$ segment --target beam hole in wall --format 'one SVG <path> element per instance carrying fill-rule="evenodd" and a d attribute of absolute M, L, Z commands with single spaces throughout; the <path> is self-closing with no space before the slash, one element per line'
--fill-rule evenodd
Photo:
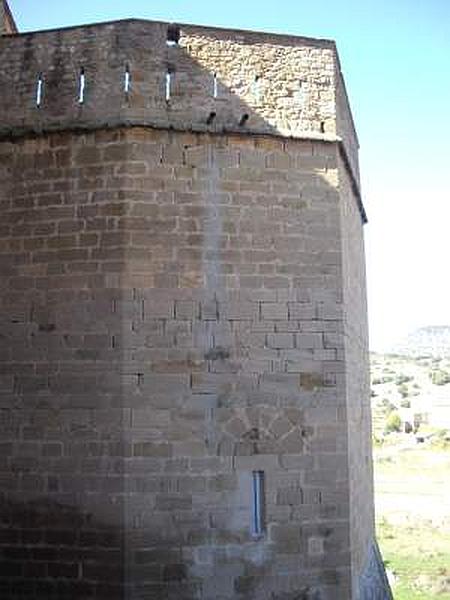
<path fill-rule="evenodd" d="M 207 125 L 211 125 L 214 120 L 216 116 L 216 112 L 212 111 L 213 112 L 210 112 L 206 122 L 207 122 Z"/>
<path fill-rule="evenodd" d="M 79 77 L 79 85 L 78 98 L 78 102 L 79 104 L 83 104 L 85 100 L 85 87 L 86 83 L 84 67 L 81 67 Z"/>
<path fill-rule="evenodd" d="M 320 123 L 320 131 L 321 133 L 325 133 L 325 123 L 326 122 L 322 121 Z"/>
<path fill-rule="evenodd" d="M 246 114 L 243 114 L 239 122 L 239 126 L 243 127 L 247 122 L 249 118 L 249 114 L 245 113 Z"/>
<path fill-rule="evenodd" d="M 167 37 L 166 42 L 167 46 L 177 46 L 179 43 L 181 33 L 180 28 L 178 25 L 174 24 L 170 24 L 168 27 L 167 32 Z"/>
<path fill-rule="evenodd" d="M 43 78 L 41 72 L 38 76 L 38 78 L 36 88 L 36 98 L 35 96 L 36 106 L 39 108 L 41 105 L 43 97 Z"/>

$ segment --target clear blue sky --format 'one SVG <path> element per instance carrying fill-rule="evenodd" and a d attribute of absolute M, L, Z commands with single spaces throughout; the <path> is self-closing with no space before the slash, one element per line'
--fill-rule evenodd
<path fill-rule="evenodd" d="M 360 140 L 363 193 L 369 220 L 366 230 L 366 241 L 369 293 L 369 312 L 371 347 L 381 349 L 417 326 L 432 324 L 450 324 L 450 280 L 448 259 L 450 230 L 450 116 L 450 0 L 323 0 L 316 2 L 297 0 L 229 0 L 222 2 L 192 0 L 128 1 L 82 0 L 67 2 L 59 0 L 9 0 L 20 30 L 25 31 L 132 17 L 289 33 L 336 39 Z"/>

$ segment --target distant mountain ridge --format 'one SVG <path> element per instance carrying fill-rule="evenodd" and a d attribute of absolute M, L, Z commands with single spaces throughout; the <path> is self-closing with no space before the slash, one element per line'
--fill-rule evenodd
<path fill-rule="evenodd" d="M 428 355 L 439 357 L 450 357 L 450 325 L 440 325 L 438 326 L 428 326 L 417 329 L 391 348 L 391 352 L 398 354 L 411 356 Z"/>

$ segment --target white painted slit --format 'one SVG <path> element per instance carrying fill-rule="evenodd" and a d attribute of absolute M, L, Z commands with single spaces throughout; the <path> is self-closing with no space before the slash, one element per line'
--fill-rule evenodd
<path fill-rule="evenodd" d="M 79 81 L 79 91 L 78 100 L 79 104 L 83 104 L 85 100 L 85 89 L 86 81 L 85 77 L 84 68 L 81 68 L 80 72 Z"/>
<path fill-rule="evenodd" d="M 218 74 L 214 73 L 213 78 L 213 97 L 216 98 L 218 97 L 218 80 L 217 75 Z"/>
<path fill-rule="evenodd" d="M 169 101 L 171 97 L 172 75 L 171 71 L 169 69 L 166 73 L 165 88 L 165 97 L 166 101 Z"/>
<path fill-rule="evenodd" d="M 42 75 L 39 75 L 37 82 L 36 91 L 36 99 L 35 97 L 36 102 L 36 106 L 39 107 L 41 106 L 43 95 L 43 80 Z"/>
<path fill-rule="evenodd" d="M 131 76 L 129 68 L 129 66 L 127 65 L 125 70 L 124 81 L 124 90 L 125 94 L 128 94 L 130 92 L 131 82 Z"/>

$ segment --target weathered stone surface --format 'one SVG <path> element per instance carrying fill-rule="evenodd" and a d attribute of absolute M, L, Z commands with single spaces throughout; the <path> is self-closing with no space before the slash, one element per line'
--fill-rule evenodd
<path fill-rule="evenodd" d="M 0 0 L 0 36 L 7 34 L 13 34 L 17 32 L 17 28 L 13 17 L 6 0 Z"/>
<path fill-rule="evenodd" d="M 2 281 L 0 292 L 0 465 L 1 505 L 0 547 L 5 560 L 0 579 L 1 598 L 210 599 L 357 599 L 373 532 L 366 321 L 361 208 L 358 195 L 356 142 L 332 42 L 183 26 L 178 45 L 166 45 L 168 24 L 131 21 L 0 38 L 5 85 L 0 94 L 0 265 Z M 263 531 L 256 535 L 252 516 L 254 471 L 264 472 Z M 86 98 L 77 104 L 77 74 L 82 65 L 86 76 Z M 36 74 L 43 73 L 42 107 L 34 106 Z M 165 100 L 165 75 L 171 66 L 171 99 Z M 132 84 L 127 95 L 121 85 L 128 64 Z M 6 78 L 14 77 L 14 99 Z M 209 125 L 205 119 L 213 109 L 217 114 Z M 346 134 L 345 146 L 335 136 Z"/>
<path fill-rule="evenodd" d="M 0 101 L 0 133 L 13 134 L 29 131 L 58 130 L 130 124 L 219 133 L 225 131 L 279 134 L 284 136 L 334 140 L 341 139 L 355 182 L 359 180 L 357 153 L 358 144 L 335 48 L 333 41 L 181 25 L 178 44 L 167 45 L 168 24 L 129 20 L 119 22 L 47 32 L 39 32 L 0 39 L 0 49 L 3 59 L 0 72 L 4 85 Z M 215 153 L 221 167 L 228 167 L 231 181 L 238 167 L 246 170 L 250 178 L 257 177 L 258 168 L 266 166 L 273 169 L 273 178 L 282 175 L 276 170 L 290 165 L 309 170 L 308 161 L 325 174 L 335 159 L 325 154 L 313 158 L 302 157 L 295 165 L 290 154 L 279 153 L 277 144 L 273 144 L 273 152 L 241 151 L 240 155 Z M 122 147 L 111 145 L 106 151 L 106 159 L 138 159 L 140 151 L 134 146 Z M 209 161 L 209 152 L 203 149 L 190 149 L 185 154 L 185 165 L 200 167 Z M 14 31 L 4 4 L 4 33 Z M 95 148 L 81 158 L 88 161 L 95 157 Z M 164 161 L 172 160 L 171 151 L 163 148 Z M 80 97 L 80 76 L 84 75 L 83 93 Z M 66 160 L 64 153 L 54 158 L 60 162 Z M 127 175 L 128 168 L 118 175 Z"/>

